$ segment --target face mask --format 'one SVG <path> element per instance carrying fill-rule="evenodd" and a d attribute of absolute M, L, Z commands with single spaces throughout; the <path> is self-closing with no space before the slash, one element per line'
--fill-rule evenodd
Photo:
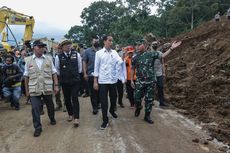
<path fill-rule="evenodd" d="M 96 48 L 100 47 L 99 46 L 99 43 L 97 42 L 96 42 L 92 45 Z"/>
<path fill-rule="evenodd" d="M 8 67 L 10 67 L 14 64 L 4 64 Z"/>

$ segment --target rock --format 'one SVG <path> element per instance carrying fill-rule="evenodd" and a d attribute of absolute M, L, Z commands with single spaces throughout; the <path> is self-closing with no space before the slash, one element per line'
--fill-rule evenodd
<path fill-rule="evenodd" d="M 197 143 L 199 143 L 199 139 L 197 138 L 196 138 L 192 140 L 192 142 Z"/>
<path fill-rule="evenodd" d="M 230 149 L 226 146 L 224 146 L 218 149 L 223 152 L 226 152 Z"/>
<path fill-rule="evenodd" d="M 203 139 L 200 141 L 201 144 L 208 145 L 209 143 L 207 140 Z"/>

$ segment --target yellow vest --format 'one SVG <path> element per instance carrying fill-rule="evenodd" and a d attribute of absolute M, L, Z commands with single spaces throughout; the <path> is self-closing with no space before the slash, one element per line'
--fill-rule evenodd
<path fill-rule="evenodd" d="M 43 63 L 41 67 L 41 69 L 39 69 L 34 58 L 31 56 L 26 58 L 25 59 L 25 60 L 27 64 L 29 81 L 29 90 L 30 96 L 39 96 L 43 94 L 44 95 L 51 95 L 53 90 L 53 86 L 52 71 L 52 58 L 47 56 L 43 59 Z"/>

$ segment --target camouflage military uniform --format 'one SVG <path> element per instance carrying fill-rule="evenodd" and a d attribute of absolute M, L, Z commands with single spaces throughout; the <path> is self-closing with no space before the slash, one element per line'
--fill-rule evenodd
<path fill-rule="evenodd" d="M 135 103 L 136 101 L 136 107 L 141 106 L 141 100 L 145 95 L 145 112 L 146 112 L 150 113 L 152 109 L 154 92 L 154 83 L 152 82 L 156 81 L 156 76 L 154 70 L 154 60 L 157 59 L 161 58 L 162 55 L 160 53 L 152 51 L 147 51 L 137 55 L 133 58 L 132 65 L 132 69 L 136 69 L 136 77 L 137 77 L 136 81 L 136 85 L 134 93 Z"/>

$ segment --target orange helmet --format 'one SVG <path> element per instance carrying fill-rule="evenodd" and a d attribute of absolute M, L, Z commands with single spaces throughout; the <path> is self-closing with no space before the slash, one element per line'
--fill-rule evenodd
<path fill-rule="evenodd" d="M 129 53 L 133 53 L 135 49 L 134 50 L 133 46 L 127 46 L 125 49 L 126 52 Z"/>

